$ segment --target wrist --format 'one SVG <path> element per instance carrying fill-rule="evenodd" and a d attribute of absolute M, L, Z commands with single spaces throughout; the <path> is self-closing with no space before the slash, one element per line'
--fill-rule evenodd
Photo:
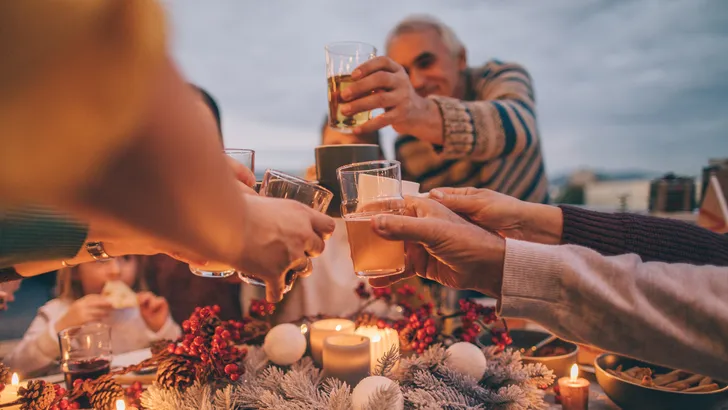
<path fill-rule="evenodd" d="M 524 239 L 531 242 L 554 245 L 560 245 L 563 227 L 563 215 L 561 209 L 555 206 L 540 204 L 526 203 L 527 208 L 524 214 L 528 215 L 524 225 L 526 226 Z"/>
<path fill-rule="evenodd" d="M 417 118 L 412 123 L 413 132 L 405 132 L 423 140 L 435 144 L 442 145 L 444 142 L 442 113 L 437 103 L 432 98 L 418 97 L 420 100 Z"/>

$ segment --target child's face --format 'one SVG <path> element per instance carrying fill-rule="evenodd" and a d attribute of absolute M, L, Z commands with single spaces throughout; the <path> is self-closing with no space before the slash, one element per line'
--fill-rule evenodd
<path fill-rule="evenodd" d="M 135 281 L 137 273 L 137 257 L 133 256 L 118 257 L 106 262 L 90 262 L 79 265 L 78 272 L 84 294 L 97 294 L 101 293 L 105 283 L 112 280 L 120 280 L 132 288 Z"/>

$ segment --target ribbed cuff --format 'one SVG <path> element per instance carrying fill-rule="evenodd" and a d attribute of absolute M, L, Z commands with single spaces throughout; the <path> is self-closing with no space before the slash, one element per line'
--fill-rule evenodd
<path fill-rule="evenodd" d="M 501 316 L 519 318 L 533 318 L 543 311 L 545 305 L 557 304 L 561 297 L 561 263 L 553 246 L 539 244 L 511 239 L 506 239 L 506 247 L 500 305 L 498 313 Z"/>
<path fill-rule="evenodd" d="M 21 263 L 33 261 L 69 259 L 77 254 L 87 236 L 88 227 L 52 210 L 36 207 L 30 207 L 23 209 L 8 210 L 0 222 L 0 266 L 11 266 Z"/>
<path fill-rule="evenodd" d="M 442 154 L 448 158 L 458 158 L 466 156 L 470 154 L 474 147 L 474 126 L 472 117 L 467 108 L 460 100 L 454 98 L 439 96 L 431 96 L 427 98 L 431 98 L 437 105 L 440 111 L 442 117 L 443 131 L 443 149 Z"/>
<path fill-rule="evenodd" d="M 159 331 L 155 332 L 148 328 L 145 329 L 147 336 L 151 341 L 164 340 L 176 340 L 181 334 L 181 329 L 173 319 L 170 314 L 167 319 L 165 323 Z"/>

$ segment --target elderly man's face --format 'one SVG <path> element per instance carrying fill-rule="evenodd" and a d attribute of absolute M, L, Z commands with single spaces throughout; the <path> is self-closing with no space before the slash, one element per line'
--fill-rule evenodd
<path fill-rule="evenodd" d="M 442 40 L 435 29 L 426 29 L 398 34 L 389 42 L 387 53 L 390 58 L 404 67 L 408 73 L 413 86 L 420 96 L 437 95 L 452 97 L 460 97 L 454 94 L 460 77 L 460 72 L 466 68 L 466 62 L 465 55 L 453 55 Z"/>

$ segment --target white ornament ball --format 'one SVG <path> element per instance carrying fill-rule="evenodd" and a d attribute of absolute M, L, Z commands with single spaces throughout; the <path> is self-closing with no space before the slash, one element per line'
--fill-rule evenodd
<path fill-rule="evenodd" d="M 302 358 L 306 349 L 306 340 L 301 331 L 300 327 L 293 324 L 288 323 L 278 325 L 272 328 L 267 334 L 264 341 L 263 348 L 269 360 L 275 364 L 283 366 L 291 365 Z"/>
<path fill-rule="evenodd" d="M 452 345 L 447 349 L 448 357 L 444 363 L 454 370 L 472 377 L 477 380 L 481 380 L 486 370 L 486 359 L 481 349 L 472 343 L 464 342 L 459 342 Z"/>
<path fill-rule="evenodd" d="M 369 376 L 360 381 L 354 389 L 352 393 L 352 404 L 354 410 L 360 410 L 365 408 L 371 397 L 379 388 L 386 388 L 393 384 L 397 384 L 392 380 L 383 376 Z M 398 385 L 398 402 L 395 407 L 389 408 L 387 410 L 404 410 L 404 398 Z"/>

